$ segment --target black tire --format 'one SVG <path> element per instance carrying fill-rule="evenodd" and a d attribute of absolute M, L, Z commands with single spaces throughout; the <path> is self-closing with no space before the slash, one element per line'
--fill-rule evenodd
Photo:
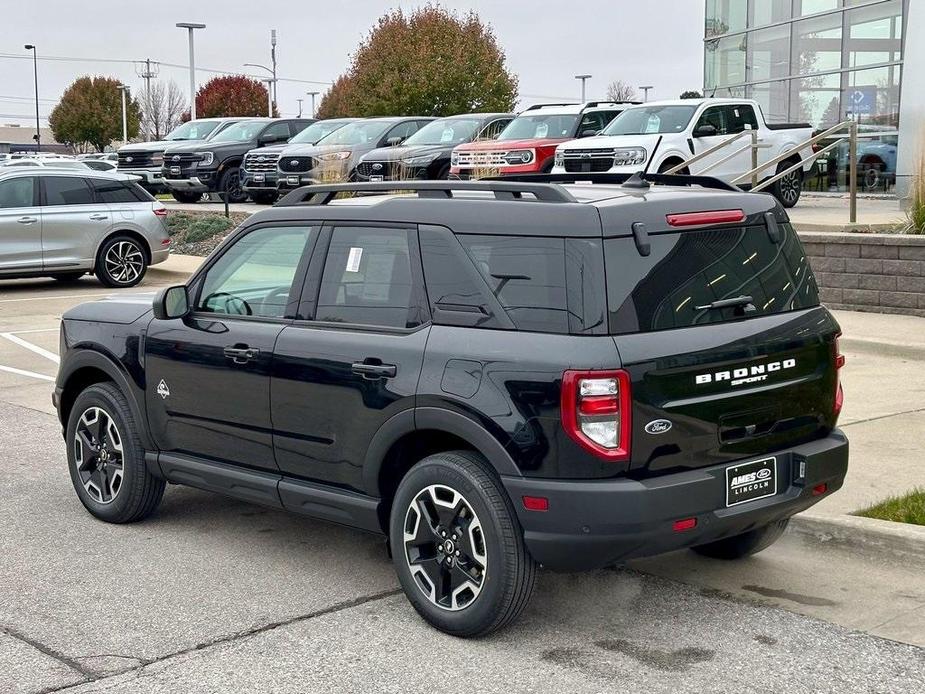
<path fill-rule="evenodd" d="M 98 383 L 89 387 L 78 395 L 68 418 L 66 433 L 67 461 L 72 483 L 82 504 L 94 516 L 109 523 L 126 523 L 138 521 L 150 515 L 160 503 L 166 482 L 151 475 L 145 464 L 144 453 L 138 434 L 138 426 L 123 393 L 113 383 Z M 108 442 L 106 464 L 112 466 L 108 473 L 105 469 L 96 473 L 110 477 L 96 477 L 103 481 L 102 488 L 115 489 L 108 501 L 106 492 L 96 493 L 82 476 L 88 473 L 78 471 L 78 465 L 93 466 L 94 456 L 87 457 L 90 449 L 82 446 L 80 455 L 76 444 L 78 427 L 83 426 L 82 418 L 94 408 L 104 413 L 115 426 L 118 437 L 110 436 L 108 430 L 98 438 L 98 442 Z M 114 478 L 117 458 L 121 464 L 122 475 L 117 486 L 106 482 Z M 116 457 L 114 440 L 119 439 L 121 453 Z M 102 486 L 94 483 L 97 490 Z M 99 453 L 95 459 L 99 463 Z"/>
<path fill-rule="evenodd" d="M 798 170 L 775 182 L 769 189 L 771 193 L 780 203 L 784 208 L 791 208 L 795 206 L 799 200 L 802 192 L 803 174 L 802 170 Z M 778 174 L 794 165 L 795 161 L 787 161 L 777 164 L 776 173 Z"/>
<path fill-rule="evenodd" d="M 239 167 L 231 167 L 225 171 L 221 178 L 219 189 L 220 194 L 226 197 L 229 203 L 242 203 L 247 201 L 248 196 L 241 186 Z"/>
<path fill-rule="evenodd" d="M 171 191 L 171 194 L 176 201 L 189 204 L 199 202 L 202 197 L 202 193 L 196 192 Z"/>
<path fill-rule="evenodd" d="M 529 601 L 535 586 L 537 565 L 525 548 L 522 530 L 509 500 L 496 476 L 481 456 L 466 450 L 434 454 L 416 464 L 401 481 L 393 502 L 390 519 L 390 546 L 398 578 L 407 597 L 418 613 L 436 629 L 460 637 L 481 636 L 502 628 L 518 617 Z M 429 515 L 426 527 L 417 500 L 433 501 L 442 494 L 445 500 L 455 500 L 450 491 L 460 499 L 452 511 L 444 509 L 444 517 Z M 437 584 L 428 578 L 428 570 L 441 577 L 444 571 L 454 578 L 465 576 L 461 585 L 442 586 L 438 593 Z M 405 527 L 411 527 L 424 542 L 405 542 Z M 440 529 L 448 530 L 458 543 L 441 541 Z M 462 597 L 444 595 L 449 591 L 461 593 Z M 431 502 L 427 507 L 437 511 L 438 507 Z M 464 506 L 470 510 L 457 513 Z M 418 571 L 412 574 L 412 563 Z"/>
<path fill-rule="evenodd" d="M 87 273 L 85 272 L 70 272 L 68 273 L 57 273 L 50 276 L 56 280 L 65 283 L 69 283 L 77 281 Z"/>
<path fill-rule="evenodd" d="M 718 559 L 731 560 L 738 559 L 758 553 L 769 547 L 783 535 L 789 523 L 789 517 L 745 533 L 709 543 L 693 547 L 693 551 L 704 556 Z"/>
<path fill-rule="evenodd" d="M 94 273 L 100 282 L 106 286 L 116 288 L 123 288 L 132 287 L 141 282 L 146 273 L 149 261 L 147 251 L 139 239 L 125 235 L 116 235 L 106 240 L 101 246 L 96 259 Z"/>
<path fill-rule="evenodd" d="M 664 174 L 670 169 L 683 162 L 679 160 L 671 160 L 671 159 L 662 163 L 659 167 L 657 173 L 660 174 Z M 686 167 L 672 175 L 690 175 L 690 170 Z"/>
<path fill-rule="evenodd" d="M 275 203 L 279 196 L 277 192 L 251 192 L 249 195 L 252 201 L 257 204 L 268 205 Z"/>
<path fill-rule="evenodd" d="M 435 180 L 448 180 L 450 172 L 450 164 L 445 164 L 437 173 Z"/>

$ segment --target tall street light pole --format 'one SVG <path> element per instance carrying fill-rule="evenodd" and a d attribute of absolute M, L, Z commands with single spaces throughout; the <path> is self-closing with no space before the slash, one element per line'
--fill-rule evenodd
<path fill-rule="evenodd" d="M 268 102 L 268 117 L 273 117 L 274 96 L 272 91 L 275 89 L 276 79 L 274 70 L 266 66 L 259 64 L 245 63 L 243 67 L 253 67 L 262 69 L 270 73 L 271 77 L 260 79 L 267 84 Z"/>
<path fill-rule="evenodd" d="M 646 85 L 644 86 L 639 86 L 639 90 L 640 89 L 644 91 L 644 102 L 648 102 L 648 96 L 649 90 L 653 89 L 655 87 L 651 85 Z"/>
<path fill-rule="evenodd" d="M 39 96 L 38 89 L 37 66 L 37 53 L 36 46 L 31 44 L 27 44 L 23 47 L 28 51 L 32 51 L 33 56 L 34 78 L 35 100 L 35 124 L 36 130 L 34 138 L 36 143 L 36 152 L 40 151 L 41 144 L 40 143 L 41 140 L 39 114 Z"/>
<path fill-rule="evenodd" d="M 316 91 L 310 91 L 305 93 L 311 97 L 311 117 L 314 118 L 315 116 L 315 97 L 320 93 Z"/>
<path fill-rule="evenodd" d="M 119 85 L 119 90 L 121 91 L 122 111 L 122 125 L 123 137 L 122 139 L 123 145 L 128 143 L 127 120 L 127 93 L 130 88 L 125 85 Z"/>
<path fill-rule="evenodd" d="M 302 117 L 302 111 L 303 111 L 302 107 L 303 99 L 301 98 L 297 98 L 296 101 L 297 101 L 299 106 L 298 115 L 297 117 L 300 118 Z"/>
<path fill-rule="evenodd" d="M 580 75 L 576 75 L 575 78 L 581 81 L 581 102 L 584 103 L 586 102 L 586 81 L 593 76 L 589 74 L 582 74 Z"/>
<path fill-rule="evenodd" d="M 276 57 L 277 35 L 276 29 L 271 29 L 271 59 L 273 82 L 273 102 L 274 104 L 278 103 L 277 88 L 277 61 Z"/>
<path fill-rule="evenodd" d="M 194 29 L 204 29 L 207 25 L 200 23 L 185 23 L 181 22 L 176 24 L 176 28 L 184 28 L 188 30 L 189 50 L 190 88 L 190 117 L 192 121 L 197 118 L 195 101 L 196 95 L 195 61 L 194 46 Z"/>

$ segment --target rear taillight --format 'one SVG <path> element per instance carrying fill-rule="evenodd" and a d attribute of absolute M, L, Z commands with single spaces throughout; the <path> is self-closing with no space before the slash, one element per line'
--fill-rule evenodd
<path fill-rule="evenodd" d="M 834 415 L 837 421 L 843 406 L 844 397 L 843 390 L 840 380 L 840 370 L 845 365 L 846 357 L 840 352 L 839 339 L 842 333 L 837 333 L 833 343 L 833 349 L 836 372 L 835 379 Z"/>
<path fill-rule="evenodd" d="M 743 222 L 746 218 L 745 213 L 741 210 L 715 210 L 710 211 L 682 213 L 666 215 L 666 220 L 669 225 L 675 227 L 695 226 Z"/>
<path fill-rule="evenodd" d="M 568 435 L 584 448 L 597 456 L 610 461 L 624 461 L 630 458 L 631 415 L 631 384 L 629 374 L 624 370 L 604 371 L 576 371 L 570 370 L 563 373 L 561 396 L 561 416 L 563 427 Z"/>
<path fill-rule="evenodd" d="M 160 207 L 162 208 L 154 208 L 153 212 L 157 216 L 162 217 L 166 217 L 168 213 L 168 209 L 164 207 Z"/>

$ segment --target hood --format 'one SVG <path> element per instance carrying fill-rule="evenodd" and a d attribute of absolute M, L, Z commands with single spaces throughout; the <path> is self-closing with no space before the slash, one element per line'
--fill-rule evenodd
<path fill-rule="evenodd" d="M 123 294 L 114 295 L 101 300 L 83 303 L 65 312 L 62 317 L 65 320 L 74 320 L 121 324 L 130 324 L 151 311 L 155 293 Z"/>
<path fill-rule="evenodd" d="M 243 149 L 247 150 L 254 149 L 256 145 L 256 141 L 234 142 L 194 141 L 178 145 L 170 146 L 168 150 L 171 154 L 180 153 L 192 153 L 222 151 L 239 151 Z"/>
<path fill-rule="evenodd" d="M 116 151 L 121 152 L 162 151 L 168 148 L 202 142 L 201 140 L 161 140 L 157 141 L 153 141 L 127 144 L 121 147 Z"/>
<path fill-rule="evenodd" d="M 288 146 L 285 142 L 281 144 L 273 145 L 248 150 L 247 154 L 250 154 L 252 152 L 258 152 L 262 154 L 270 155 L 279 154 Z"/>
<path fill-rule="evenodd" d="M 521 149 L 534 148 L 546 146 L 554 146 L 573 138 L 525 138 L 527 139 L 509 140 L 486 140 L 464 144 L 456 147 L 456 151 L 507 151 L 515 149 Z"/>
<path fill-rule="evenodd" d="M 287 145 L 282 151 L 281 156 L 317 156 L 328 152 L 339 151 L 350 151 L 355 155 L 358 153 L 362 154 L 372 148 L 368 144 L 360 145 L 315 145 L 304 143 L 305 144 Z"/>
<path fill-rule="evenodd" d="M 609 149 L 619 147 L 644 147 L 650 156 L 662 136 L 658 134 L 646 134 L 642 135 L 596 136 L 567 142 L 561 146 L 559 150 L 584 149 Z"/>
<path fill-rule="evenodd" d="M 388 162 L 397 161 L 405 158 L 418 157 L 434 153 L 448 157 L 453 148 L 453 145 L 447 144 L 436 144 L 438 145 L 397 146 L 383 147 L 374 149 L 363 156 L 364 161 L 381 161 Z"/>

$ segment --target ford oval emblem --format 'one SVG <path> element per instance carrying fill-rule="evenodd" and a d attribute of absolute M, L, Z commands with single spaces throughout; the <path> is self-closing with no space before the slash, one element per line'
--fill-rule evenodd
<path fill-rule="evenodd" d="M 180 157 L 179 155 L 175 155 L 172 157 L 172 161 L 174 162 L 178 162 L 180 161 Z"/>
<path fill-rule="evenodd" d="M 662 434 L 668 432 L 673 426 L 669 420 L 663 419 L 658 419 L 652 421 L 645 425 L 644 430 L 648 433 L 654 435 Z"/>
<path fill-rule="evenodd" d="M 372 165 L 372 169 L 376 171 L 378 171 L 382 169 L 383 167 L 381 163 L 376 163 Z"/>
<path fill-rule="evenodd" d="M 127 162 L 131 162 L 133 161 L 133 157 L 129 156 L 125 158 L 126 163 Z"/>
<path fill-rule="evenodd" d="M 300 162 L 296 159 L 293 159 L 289 161 L 290 166 L 294 167 L 298 165 L 299 163 Z"/>

